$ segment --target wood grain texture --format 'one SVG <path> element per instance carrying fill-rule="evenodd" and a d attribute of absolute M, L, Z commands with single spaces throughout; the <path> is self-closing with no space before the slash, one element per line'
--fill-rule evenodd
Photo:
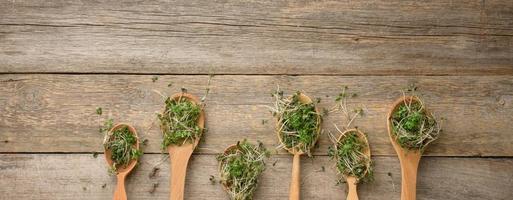
<path fill-rule="evenodd" d="M 17 1 L 0 1 L 0 73 L 29 73 L 34 72 L 61 73 L 132 73 L 189 74 L 281 74 L 402 75 L 420 74 L 439 75 L 451 74 L 456 75 L 513 74 L 513 4 L 508 0 L 434 1 L 420 1 L 405 2 L 400 0 L 344 1 L 311 1 L 293 0 L 241 1 L 234 0 L 212 1 L 191 0 L 159 1 L 142 0 L 138 1 L 109 2 L 85 0 L 47 1 L 15 0 Z"/>
<path fill-rule="evenodd" d="M 210 175 L 217 176 L 217 162 L 215 158 L 226 146 L 244 138 L 261 141 L 269 148 L 277 146 L 273 119 L 267 108 L 272 102 L 271 93 L 279 84 L 288 94 L 299 89 L 313 98 L 322 97 L 319 107 L 330 108 L 342 85 L 346 85 L 359 96 L 349 101 L 350 106 L 364 106 L 365 116 L 353 124 L 367 134 L 375 163 L 375 182 L 358 185 L 359 199 L 400 199 L 402 171 L 386 132 L 386 114 L 394 100 L 401 95 L 400 90 L 413 83 L 418 86 L 423 98 L 436 117 L 445 117 L 442 136 L 428 148 L 420 162 L 417 183 L 417 199 L 435 200 L 444 199 L 458 200 L 479 199 L 509 200 L 513 195 L 513 131 L 513 5 L 509 0 L 431 1 L 403 1 L 399 0 L 341 1 L 272 0 L 258 1 L 145 0 L 107 1 L 80 0 L 52 1 L 18 0 L 0 2 L 0 199 L 111 199 L 116 185 L 115 176 L 107 176 L 107 166 L 102 156 L 93 157 L 89 152 L 102 152 L 102 136 L 98 131 L 99 122 L 108 118 L 133 124 L 142 139 L 148 139 L 140 165 L 127 177 L 126 188 L 129 199 L 169 199 L 170 166 L 167 154 L 159 155 L 161 138 L 155 113 L 162 111 L 163 101 L 155 91 L 168 95 L 178 92 L 182 86 L 199 97 L 203 94 L 209 74 L 220 74 L 213 78 L 206 109 L 207 131 L 190 160 L 186 178 L 185 199 L 228 199 L 220 185 L 209 182 Z M 326 154 L 329 141 L 324 133 L 313 158 L 301 157 L 301 198 L 306 199 L 345 199 L 347 192 L 346 185 L 335 186 L 336 174 Z M 293 158 L 286 151 L 278 151 L 269 161 L 255 199 L 287 199 Z M 325 132 L 335 132 L 334 122 L 340 126 L 343 118 L 341 113 L 331 113 L 323 122 Z M 150 177 L 155 163 L 161 163 L 155 176 Z M 104 115 L 99 118 L 95 113 L 96 107 L 102 107 Z M 152 81 L 153 75 L 158 75 L 158 81 Z"/>
<path fill-rule="evenodd" d="M 0 159 L 0 175 L 2 179 L 0 183 L 0 191 L 3 199 L 110 199 L 115 186 L 115 177 L 108 176 L 106 163 L 100 154 L 96 159 L 90 154 L 1 154 Z M 513 163 L 511 159 L 427 157 L 422 160 L 419 168 L 418 199 L 429 200 L 449 199 L 454 200 L 479 200 L 484 199 L 509 200 L 513 194 L 511 187 L 513 183 Z M 302 195 L 303 199 L 345 199 L 347 186 L 343 184 L 336 186 L 336 173 L 332 167 L 332 163 L 325 155 L 311 159 L 304 157 L 302 161 Z M 168 199 L 169 191 L 169 165 L 167 161 L 162 163 L 154 177 L 150 178 L 153 166 L 161 160 L 161 155 L 142 155 L 141 163 L 127 179 L 126 186 L 129 199 Z M 218 181 L 217 162 L 214 155 L 193 155 L 189 167 L 186 183 L 185 199 L 203 199 L 216 200 L 227 199 L 227 195 L 222 189 L 221 184 L 213 184 L 209 181 L 210 175 L 214 175 Z M 399 162 L 396 157 L 373 157 L 375 164 L 375 181 L 371 183 L 364 183 L 359 185 L 359 193 L 360 199 L 378 200 L 387 199 L 399 199 L 401 186 Z M 292 161 L 292 156 L 288 155 L 273 156 L 267 163 L 267 168 L 261 178 L 260 185 L 256 192 L 255 199 L 286 199 L 288 195 L 288 182 L 282 180 L 289 180 Z M 154 184 L 158 184 L 155 190 L 151 192 Z"/>
<path fill-rule="evenodd" d="M 205 109 L 207 130 L 195 153 L 206 154 L 221 153 L 226 146 L 244 138 L 261 141 L 268 146 L 277 146 L 278 140 L 274 132 L 274 121 L 266 106 L 272 105 L 271 92 L 279 85 L 289 94 L 296 90 L 300 89 L 314 99 L 318 97 L 322 98 L 319 108 L 329 108 L 333 106 L 335 97 L 340 91 L 341 85 L 348 85 L 350 92 L 358 93 L 357 97 L 349 101 L 349 106 L 363 106 L 365 114 L 363 118 L 357 119 L 354 125 L 367 134 L 373 155 L 396 155 L 389 141 L 386 125 L 386 115 L 391 105 L 401 94 L 400 90 L 412 82 L 417 85 L 425 102 L 438 118 L 442 117 L 446 118 L 442 125 L 444 130 L 439 139 L 430 145 L 424 155 L 431 156 L 513 156 L 512 142 L 513 100 L 513 76 L 355 76 L 254 76 L 213 76 L 209 98 Z M 149 139 L 148 144 L 144 147 L 146 152 L 160 152 L 161 133 L 159 131 L 155 113 L 161 111 L 164 102 L 154 90 L 160 91 L 165 94 L 177 93 L 183 85 L 191 93 L 201 97 L 207 82 L 208 76 L 159 76 L 155 83 L 150 75 L 0 75 L 0 114 L 0 152 L 102 152 L 102 135 L 98 133 L 98 117 L 95 112 L 96 107 L 103 107 L 104 117 L 110 117 L 119 122 L 127 122 L 134 125 L 142 139 Z M 343 119 L 341 113 L 331 113 L 324 121 L 325 132 L 336 132 L 333 123 L 340 125 Z M 320 148 L 313 151 L 317 155 L 326 155 L 329 141 L 325 133 L 320 139 Z M 169 82 L 173 82 L 173 87 L 167 87 Z"/>

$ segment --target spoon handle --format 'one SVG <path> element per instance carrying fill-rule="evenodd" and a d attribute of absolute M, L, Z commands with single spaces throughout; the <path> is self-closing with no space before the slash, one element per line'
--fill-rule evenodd
<path fill-rule="evenodd" d="M 293 158 L 292 177 L 290 185 L 289 200 L 299 200 L 300 198 L 300 155 L 302 154 L 296 153 L 295 153 Z"/>
<path fill-rule="evenodd" d="M 401 165 L 402 165 L 401 169 L 402 175 L 402 185 L 401 200 L 415 200 L 416 198 L 416 192 L 417 172 L 420 159 L 421 158 L 420 153 L 406 153 L 402 159 L 400 159 Z"/>
<path fill-rule="evenodd" d="M 358 200 L 357 187 L 357 179 L 354 177 L 347 177 L 348 192 L 348 194 L 346 200 Z"/>
<path fill-rule="evenodd" d="M 127 200 L 127 197 L 125 187 L 125 181 L 126 173 L 118 173 L 117 176 L 117 184 L 113 199 L 116 200 Z"/>
<path fill-rule="evenodd" d="M 192 154 L 193 149 L 192 144 L 189 148 L 189 145 L 176 148 L 173 152 L 170 151 L 171 172 L 170 185 L 170 200 L 184 200 L 184 192 L 186 172 L 188 164 L 189 159 Z"/>

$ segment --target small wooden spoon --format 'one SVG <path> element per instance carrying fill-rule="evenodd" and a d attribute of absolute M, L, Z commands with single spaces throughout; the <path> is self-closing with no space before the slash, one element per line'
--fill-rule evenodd
<path fill-rule="evenodd" d="M 232 151 L 232 150 L 237 148 L 237 144 L 233 144 L 229 146 L 224 150 L 223 154 L 226 155 L 231 151 Z M 221 172 L 222 172 L 223 163 L 221 162 L 220 162 L 218 167 L 218 171 Z M 227 185 L 224 184 L 226 183 L 222 183 L 223 188 L 227 193 L 229 190 L 229 189 Z"/>
<path fill-rule="evenodd" d="M 288 148 L 284 147 L 288 152 L 294 155 L 293 160 L 292 175 L 289 192 L 289 200 L 299 200 L 300 198 L 300 156 L 304 154 L 301 150 L 297 149 L 297 145 L 296 147 Z M 302 93 L 300 93 L 299 96 L 299 101 L 304 104 L 308 104 L 313 102 L 310 98 Z M 316 143 L 318 139 L 320 134 L 319 135 L 320 129 L 320 120 L 321 122 L 320 113 L 316 106 L 316 108 L 315 109 L 318 115 L 317 116 L 317 122 L 319 126 L 317 130 L 317 134 Z M 279 131 L 278 131 L 281 125 L 281 124 L 276 123 L 276 131 L 279 141 L 283 144 L 282 138 L 281 137 Z"/>
<path fill-rule="evenodd" d="M 133 170 L 137 163 L 137 159 L 132 159 L 129 164 L 125 166 L 122 166 L 116 169 L 117 175 L 117 184 L 114 195 L 113 199 L 116 200 L 126 200 L 127 198 L 125 187 L 125 179 L 128 174 Z M 120 128 L 122 128 L 126 126 L 130 131 L 137 139 L 137 141 L 135 145 L 136 149 L 139 149 L 139 138 L 137 137 L 137 133 L 135 128 L 128 124 L 123 123 L 119 123 L 112 127 L 112 128 L 109 132 L 113 133 L 112 132 Z M 111 150 L 105 149 L 104 152 L 105 157 L 109 167 L 113 166 L 113 161 L 111 158 L 112 154 Z"/>
<path fill-rule="evenodd" d="M 367 139 L 364 133 L 357 129 L 350 129 L 345 131 L 338 137 L 337 143 L 341 141 L 346 135 L 353 132 L 357 135 L 359 139 L 365 142 L 366 146 L 363 153 L 367 156 L 368 156 L 369 160 L 366 164 L 367 165 L 367 169 L 364 173 L 364 175 L 368 173 L 368 170 L 370 166 L 370 160 L 371 156 L 369 144 Z M 343 175 L 345 176 L 348 187 L 348 194 L 346 199 L 349 200 L 358 200 L 357 188 L 357 184 L 358 180 L 357 177 L 351 176 L 347 176 Z"/>
<path fill-rule="evenodd" d="M 184 196 L 185 179 L 188 162 L 195 148 L 198 144 L 200 140 L 201 136 L 192 143 L 188 141 L 181 145 L 169 145 L 168 150 L 170 158 L 171 169 L 170 188 L 170 200 L 183 200 Z M 178 93 L 169 98 L 176 100 L 178 100 L 181 98 L 185 98 L 192 102 L 196 105 L 200 105 L 200 102 L 198 98 L 191 94 L 185 93 Z M 205 118 L 204 112 L 205 111 L 201 110 L 197 123 L 202 132 L 204 128 Z"/>
<path fill-rule="evenodd" d="M 416 200 L 416 189 L 417 171 L 421 156 L 421 151 L 413 149 L 409 149 L 405 150 L 398 144 L 394 135 L 392 132 L 393 130 L 392 118 L 394 113 L 399 107 L 405 103 L 410 103 L 419 101 L 418 97 L 410 96 L 406 96 L 398 99 L 393 105 L 389 113 L 388 112 L 387 123 L 388 131 L 391 142 L 399 158 L 401 166 L 402 181 L 401 200 Z"/>

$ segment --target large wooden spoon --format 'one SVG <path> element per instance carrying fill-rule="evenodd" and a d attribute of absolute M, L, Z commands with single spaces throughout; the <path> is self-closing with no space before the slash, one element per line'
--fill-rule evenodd
<path fill-rule="evenodd" d="M 179 145 L 169 145 L 168 150 L 170 158 L 171 169 L 170 188 L 170 200 L 183 200 L 184 196 L 185 179 L 188 162 L 195 148 L 198 144 L 201 136 L 192 142 L 188 141 L 183 144 Z M 187 98 L 185 99 L 192 102 L 196 105 L 200 105 L 199 99 L 193 95 L 186 93 L 178 93 L 169 98 L 179 101 L 180 98 Z M 197 123 L 202 132 L 204 128 L 205 118 L 204 112 L 205 111 L 201 110 Z"/>
<path fill-rule="evenodd" d="M 125 179 L 128 174 L 133 170 L 137 163 L 137 159 L 132 159 L 128 165 L 119 167 L 116 169 L 117 177 L 117 185 L 115 190 L 113 199 L 116 200 L 126 200 L 127 198 L 125 187 Z M 136 149 L 139 149 L 139 139 L 137 135 L 136 129 L 128 124 L 123 123 L 119 123 L 114 126 L 113 126 L 109 132 L 111 133 L 116 130 L 124 127 L 128 127 L 128 128 L 133 135 L 137 138 L 136 144 L 135 145 Z M 112 167 L 114 162 L 111 158 L 112 154 L 111 150 L 105 148 L 104 152 L 105 158 L 110 168 L 111 167 Z"/>
<path fill-rule="evenodd" d="M 366 164 L 367 167 L 365 172 L 364 173 L 365 176 L 368 172 L 369 167 L 370 169 L 370 160 L 371 156 L 369 144 L 367 138 L 364 133 L 357 129 L 350 129 L 345 131 L 341 134 L 337 140 L 337 145 L 346 135 L 347 134 L 352 133 L 356 133 L 357 137 L 366 144 L 363 152 L 369 159 L 367 163 Z M 357 177 L 351 176 L 347 176 L 343 175 L 345 176 L 348 187 L 348 194 L 346 199 L 349 200 L 358 200 L 357 187 L 358 180 Z"/>
<path fill-rule="evenodd" d="M 290 153 L 294 155 L 293 159 L 292 174 L 290 186 L 289 191 L 289 200 L 299 200 L 300 198 L 300 156 L 306 153 L 300 150 L 299 150 L 296 145 L 295 147 L 289 148 L 284 148 Z M 310 98 L 302 93 L 299 93 L 299 101 L 304 104 L 308 104 L 313 102 Z M 320 122 L 321 120 L 319 111 L 316 106 L 316 108 L 315 109 L 317 113 L 317 122 L 319 126 L 317 130 L 317 137 L 315 142 L 314 143 L 318 140 L 320 133 Z M 277 123 L 276 130 L 277 135 L 279 139 L 280 143 L 284 144 L 280 135 L 279 129 L 282 125 Z"/>
<path fill-rule="evenodd" d="M 421 156 L 421 152 L 419 150 L 411 149 L 404 150 L 397 142 L 394 133 L 392 133 L 393 129 L 392 118 L 395 111 L 403 104 L 408 103 L 418 102 L 420 100 L 416 97 L 412 96 L 406 96 L 398 99 L 393 105 L 388 115 L 387 120 L 388 131 L 390 140 L 399 158 L 401 166 L 402 181 L 401 200 L 416 200 L 416 193 L 417 171 Z"/>

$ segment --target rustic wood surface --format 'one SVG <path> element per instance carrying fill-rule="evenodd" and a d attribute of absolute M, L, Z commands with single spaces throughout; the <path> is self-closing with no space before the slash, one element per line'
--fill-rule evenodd
<path fill-rule="evenodd" d="M 269 146 L 277 146 L 273 117 L 266 106 L 272 106 L 271 92 L 279 85 L 290 94 L 299 88 L 313 98 L 321 97 L 320 107 L 329 108 L 335 105 L 334 100 L 341 90 L 342 85 L 347 85 L 352 92 L 356 92 L 358 96 L 349 102 L 349 106 L 363 106 L 365 115 L 354 124 L 368 134 L 373 155 L 395 155 L 389 140 L 386 125 L 386 115 L 393 102 L 402 95 L 400 91 L 412 82 L 417 85 L 427 105 L 437 117 L 446 119 L 443 123 L 444 132 L 439 139 L 428 148 L 427 155 L 453 156 L 513 156 L 513 136 L 511 131 L 513 118 L 513 76 L 465 76 L 449 77 L 421 76 L 415 77 L 393 76 L 359 76 L 355 77 L 339 76 L 239 76 L 227 75 L 213 77 L 211 81 L 211 92 L 207 99 L 206 114 L 208 130 L 196 153 L 221 153 L 226 146 L 240 139 L 247 138 L 260 141 Z M 102 107 L 105 114 L 116 121 L 132 123 L 138 130 L 139 135 L 150 143 L 145 152 L 160 153 L 161 134 L 155 114 L 163 109 L 163 100 L 157 92 L 172 94 L 179 91 L 182 86 L 197 96 L 203 95 L 209 76 L 158 76 L 158 80 L 152 81 L 153 76 L 147 75 L 3 75 L 1 79 L 0 92 L 3 94 L 0 99 L 4 106 L 0 110 L 3 115 L 0 128 L 3 143 L 0 147 L 0 152 L 102 152 L 102 138 L 98 131 L 98 117 L 95 111 L 96 107 Z M 326 132 L 330 131 L 336 133 L 333 123 L 341 127 L 343 119 L 342 113 L 338 112 L 325 116 L 324 127 Z M 318 155 L 325 155 L 329 141 L 325 133 L 320 140 L 320 148 L 314 152 Z M 172 81 L 173 87 L 167 87 Z"/>
<path fill-rule="evenodd" d="M 236 0 L 218 1 L 185 0 L 173 1 L 138 0 L 120 3 L 116 1 L 109 2 L 73 0 L 69 1 L 47 1 L 18 0 L 0 2 L 0 72 L 4 72 L 139 73 L 207 74 L 211 71 L 221 74 L 381 74 L 393 75 L 417 73 L 422 74 L 512 74 L 513 50 L 513 5 L 509 0 L 429 1 L 376 0 L 368 1 L 315 1 L 293 0 L 243 1 Z"/>
<path fill-rule="evenodd" d="M 96 158 L 91 154 L 1 154 L 0 158 L 2 183 L 0 182 L 0 192 L 3 199 L 110 199 L 115 187 L 115 177 L 108 175 L 104 159 L 101 154 Z M 489 199 L 506 200 L 511 199 L 512 193 L 508 188 L 512 187 L 513 160 L 502 158 L 471 158 L 427 157 L 421 161 L 419 170 L 418 199 L 438 200 L 443 199 L 459 200 L 476 199 Z M 336 185 L 337 179 L 336 173 L 332 167 L 333 163 L 325 155 L 312 159 L 302 157 L 302 199 L 344 199 L 347 193 L 345 185 Z M 169 164 L 166 159 L 160 166 L 155 176 L 151 177 L 153 167 L 163 159 L 161 155 L 152 154 L 143 156 L 140 164 L 127 179 L 127 189 L 128 197 L 132 199 L 168 199 L 169 191 Z M 229 199 L 219 183 L 213 184 L 209 179 L 212 174 L 218 181 L 217 164 L 215 157 L 208 155 L 194 155 L 191 161 L 186 183 L 185 199 Z M 375 164 L 375 182 L 358 185 L 360 199 L 372 199 L 376 200 L 391 199 L 400 199 L 400 168 L 396 157 L 380 157 L 373 157 Z M 280 155 L 272 158 L 267 162 L 267 168 L 263 175 L 255 199 L 287 199 L 292 160 L 291 156 Z M 159 186 L 152 192 L 155 182 Z"/>
<path fill-rule="evenodd" d="M 365 115 L 354 124 L 368 135 L 375 166 L 375 182 L 358 185 L 360 199 L 399 199 L 401 186 L 400 165 L 386 133 L 386 114 L 393 101 L 402 95 L 400 91 L 411 84 L 415 84 L 426 103 L 438 118 L 444 118 L 442 136 L 428 148 L 420 163 L 417 191 L 417 199 L 494 200 L 510 200 L 513 195 L 513 3 L 507 0 L 435 1 L 308 1 L 304 0 L 250 1 L 231 0 L 213 1 L 184 0 L 172 1 L 129 0 L 108 2 L 87 0 L 52 1 L 18 0 L 0 2 L 0 199 L 111 199 L 115 185 L 115 177 L 107 175 L 107 167 L 102 155 L 93 158 L 93 152 L 102 152 L 102 137 L 97 126 L 107 118 L 135 125 L 142 139 L 147 139 L 141 163 L 127 179 L 128 199 L 169 199 L 169 160 L 162 161 L 160 146 L 161 138 L 155 114 L 162 109 L 163 103 L 159 93 L 170 95 L 185 87 L 194 95 L 203 96 L 209 75 L 213 73 L 206 109 L 206 126 L 208 130 L 191 159 L 186 182 L 186 199 L 228 199 L 219 184 L 209 182 L 210 175 L 217 177 L 215 156 L 227 146 L 243 138 L 262 141 L 270 149 L 279 143 L 273 131 L 274 121 L 266 106 L 272 105 L 271 93 L 278 85 L 289 94 L 299 89 L 313 98 L 321 97 L 320 107 L 330 109 L 343 84 L 359 95 L 349 101 L 349 106 L 364 106 Z M 302 158 L 302 199 L 345 199 L 346 185 L 336 185 L 337 176 L 326 153 L 329 142 L 325 133 L 321 138 L 314 158 Z M 276 151 L 269 161 L 254 199 L 287 199 L 292 157 L 283 151 Z M 341 113 L 330 113 L 323 122 L 325 132 L 335 132 L 334 123 L 340 126 L 343 118 Z M 158 162 L 160 169 L 153 178 L 148 177 Z M 94 111 L 101 106 L 104 114 L 99 118 Z"/>

